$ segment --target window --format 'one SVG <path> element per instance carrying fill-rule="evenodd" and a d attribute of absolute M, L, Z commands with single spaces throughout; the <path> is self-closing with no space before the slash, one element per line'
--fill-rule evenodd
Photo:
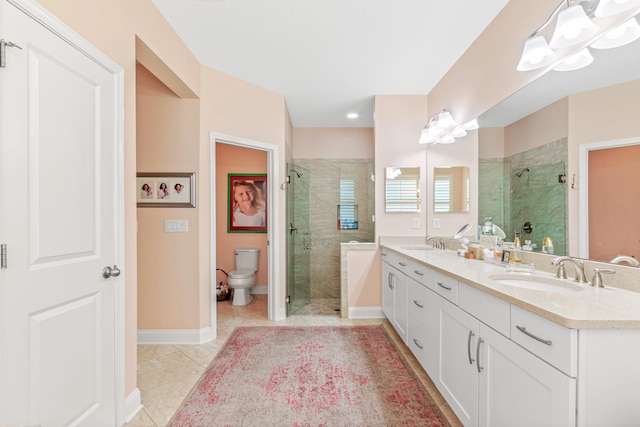
<path fill-rule="evenodd" d="M 452 184 L 452 175 L 440 175 L 434 177 L 434 212 L 450 212 L 452 209 Z"/>
<path fill-rule="evenodd" d="M 355 180 L 340 180 L 340 205 L 338 205 L 338 229 L 345 230 L 351 229 L 352 230 L 358 229 L 358 207 L 355 203 Z"/>

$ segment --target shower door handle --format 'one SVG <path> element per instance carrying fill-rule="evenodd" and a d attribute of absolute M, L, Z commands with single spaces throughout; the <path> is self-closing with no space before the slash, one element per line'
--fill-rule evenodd
<path fill-rule="evenodd" d="M 299 231 L 298 230 L 291 222 L 290 225 L 289 231 L 291 235 L 295 232 Z"/>

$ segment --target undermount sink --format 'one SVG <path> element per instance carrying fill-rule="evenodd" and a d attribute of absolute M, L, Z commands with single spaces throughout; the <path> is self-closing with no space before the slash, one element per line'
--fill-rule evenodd
<path fill-rule="evenodd" d="M 583 286 L 566 279 L 561 279 L 550 277 L 539 276 L 528 274 L 504 273 L 502 274 L 496 274 L 489 276 L 489 278 L 505 285 L 531 290 L 559 292 L 560 291 L 583 291 Z"/>

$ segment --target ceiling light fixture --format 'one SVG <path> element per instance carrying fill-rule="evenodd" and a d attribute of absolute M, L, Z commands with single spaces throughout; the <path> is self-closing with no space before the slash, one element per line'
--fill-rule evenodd
<path fill-rule="evenodd" d="M 467 131 L 478 129 L 478 124 L 476 118 L 462 125 L 458 125 L 449 111 L 445 109 L 431 117 L 429 121 L 422 130 L 419 142 L 421 144 L 434 144 L 438 143 L 443 144 L 449 144 L 454 142 L 455 138 L 459 138 L 467 135 Z"/>
<path fill-rule="evenodd" d="M 565 50 L 582 44 L 596 35 L 599 29 L 592 21 L 593 16 L 610 16 L 640 7 L 640 0 L 563 0 L 554 10 L 549 17 L 525 42 L 522 55 L 517 67 L 517 71 L 528 71 L 542 68 L 558 61 L 558 54 L 555 50 Z M 621 46 L 640 38 L 640 27 L 634 17 L 594 42 L 591 46 L 598 49 L 603 49 Z M 587 66 L 592 62 L 593 58 L 588 50 L 583 49 L 572 53 L 562 52 L 566 60 L 553 69 L 559 71 L 567 71 L 574 70 Z M 555 19 L 556 26 L 549 43 L 540 32 Z"/>
<path fill-rule="evenodd" d="M 349 119 L 355 119 L 359 117 L 359 114 L 354 112 L 350 113 L 349 113 L 345 116 Z"/>

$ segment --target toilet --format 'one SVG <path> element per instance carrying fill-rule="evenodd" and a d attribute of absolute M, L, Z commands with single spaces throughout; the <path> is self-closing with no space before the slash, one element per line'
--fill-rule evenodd
<path fill-rule="evenodd" d="M 259 264 L 259 258 L 260 250 L 257 248 L 236 248 L 234 252 L 235 263 L 234 270 L 229 273 L 228 278 L 228 286 L 233 289 L 233 296 L 232 305 L 241 306 L 248 304 L 252 299 L 250 291 L 256 284 L 256 274 Z"/>

